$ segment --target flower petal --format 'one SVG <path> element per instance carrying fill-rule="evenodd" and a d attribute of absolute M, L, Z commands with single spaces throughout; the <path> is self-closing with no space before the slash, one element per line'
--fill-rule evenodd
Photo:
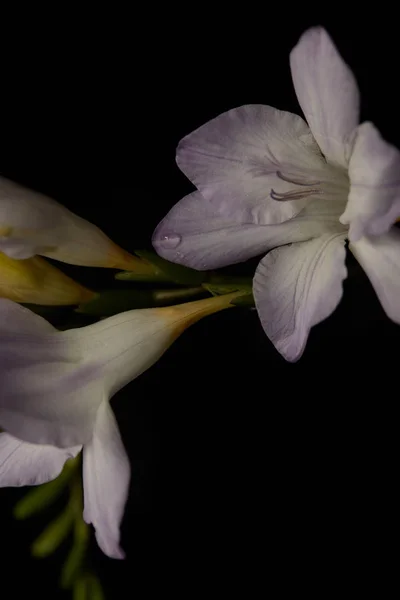
<path fill-rule="evenodd" d="M 356 81 L 349 67 L 345 64 L 327 32 L 322 27 L 315 27 L 306 31 L 292 51 L 290 57 L 290 62 L 293 81 L 298 100 L 314 137 L 323 153 L 329 162 L 347 167 L 348 146 L 352 132 L 357 127 L 359 120 L 359 93 Z"/>
<path fill-rule="evenodd" d="M 65 340 L 70 338 L 81 352 L 92 364 L 96 364 L 101 372 L 106 397 L 110 398 L 120 389 L 148 369 L 157 361 L 184 330 L 201 318 L 229 307 L 232 297 L 228 294 L 223 296 L 219 296 L 168 307 L 145 309 L 138 309 L 118 314 L 83 328 L 61 332 Z"/>
<path fill-rule="evenodd" d="M 214 204 L 205 200 L 198 191 L 185 197 L 175 205 L 157 227 L 153 235 L 152 243 L 158 254 L 169 261 L 200 270 L 213 269 L 244 261 L 279 245 L 307 240 L 327 232 L 344 232 L 346 228 L 339 223 L 338 218 L 344 206 L 344 202 L 319 198 L 312 200 L 297 217 L 279 225 L 238 224 L 235 220 L 218 214 Z"/>
<path fill-rule="evenodd" d="M 78 265 L 100 267 L 118 268 L 141 272 L 149 269 L 142 261 L 126 252 L 115 244 L 97 227 L 46 196 L 23 187 L 0 176 L 0 251 L 11 258 L 26 259 L 38 254 L 64 262 Z"/>
<path fill-rule="evenodd" d="M 205 199 L 212 202 L 221 216 L 243 223 L 264 224 L 278 224 L 294 216 L 305 206 L 306 200 L 302 199 L 281 202 L 271 198 L 271 190 L 281 193 L 300 189 L 285 179 L 290 178 L 301 178 L 302 182 L 313 182 L 318 176 L 319 171 L 326 166 L 307 125 L 299 116 L 264 105 L 245 105 L 231 110 L 218 116 L 184 138 L 177 148 L 177 162 L 179 167 L 197 187 Z"/>
<path fill-rule="evenodd" d="M 342 296 L 342 282 L 347 275 L 345 264 L 344 234 L 324 234 L 320 238 L 272 250 L 259 264 L 254 278 L 253 289 L 257 309 L 266 334 L 285 359 L 291 362 L 297 361 L 303 353 L 311 327 L 328 317 L 336 308 Z"/>
<path fill-rule="evenodd" d="M 185 329 L 201 318 L 230 306 L 232 295 L 229 294 L 169 307 L 128 311 L 85 327 L 59 332 L 53 330 L 49 332 L 49 324 L 33 313 L 10 301 L 0 299 L 0 424 L 13 435 L 28 442 L 67 447 L 88 442 L 91 438 L 97 411 L 102 401 L 111 397 L 120 389 L 154 364 Z"/>
<path fill-rule="evenodd" d="M 90 439 L 97 410 L 104 396 L 104 384 L 102 376 L 102 365 L 90 362 L 90 358 L 82 355 L 81 346 L 69 338 L 63 338 L 63 332 L 59 332 L 43 319 L 31 311 L 11 301 L 0 299 L 0 423 L 11 434 L 27 442 L 67 447 L 81 444 Z"/>
<path fill-rule="evenodd" d="M 349 174 L 351 183 L 349 197 L 346 209 L 340 219 L 342 223 L 350 225 L 349 236 L 350 241 L 356 242 L 364 235 L 377 235 L 387 232 L 400 215 L 400 154 L 399 150 L 384 140 L 372 123 L 366 122 L 358 127 L 349 165 Z"/>
<path fill-rule="evenodd" d="M 84 449 L 83 460 L 84 495 L 84 519 L 88 524 L 92 523 L 95 529 L 97 542 L 104 553 L 109 557 L 122 559 L 126 556 L 120 546 L 120 528 L 129 491 L 130 473 L 129 461 L 122 442 L 117 423 L 108 402 L 103 402 L 99 409 L 92 440 Z"/>
<path fill-rule="evenodd" d="M 78 304 L 88 301 L 94 297 L 95 293 L 83 287 L 47 261 L 37 256 L 23 260 L 16 260 L 0 252 L 0 296 L 19 302 L 47 305 L 67 305 Z"/>
<path fill-rule="evenodd" d="M 382 305 L 388 317 L 398 324 L 400 324 L 400 231 L 393 227 L 392 231 L 375 238 L 362 237 L 359 241 L 349 245 L 350 249 L 359 262 L 369 278 Z"/>
<path fill-rule="evenodd" d="M 53 446 L 32 444 L 22 441 L 6 433 L 0 433 L 0 487 L 14 487 L 32 485 L 40 485 L 56 478 L 61 472 L 67 459 L 74 458 L 80 451 L 82 446 L 77 446 L 70 448 L 61 449 Z"/>

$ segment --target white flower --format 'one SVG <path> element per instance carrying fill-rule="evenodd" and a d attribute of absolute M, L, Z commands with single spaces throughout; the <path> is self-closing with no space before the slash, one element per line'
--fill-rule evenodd
<path fill-rule="evenodd" d="M 312 28 L 304 34 L 289 57 L 296 94 L 309 126 L 299 116 L 262 105 L 243 106 L 220 115 L 182 140 L 177 151 L 177 164 L 200 190 L 183 198 L 160 223 L 153 236 L 153 244 L 159 254 L 169 260 L 201 270 L 215 268 L 243 261 L 274 248 L 259 264 L 253 282 L 256 305 L 265 331 L 280 353 L 289 361 L 297 361 L 304 351 L 310 328 L 334 312 L 342 296 L 342 283 L 347 274 L 345 266 L 345 239 L 350 239 L 349 247 L 368 275 L 386 313 L 395 323 L 400 323 L 400 232 L 392 226 L 400 214 L 400 152 L 383 140 L 374 126 L 368 122 L 359 125 L 359 93 L 353 74 L 341 58 L 326 31 L 321 28 Z"/>
<path fill-rule="evenodd" d="M 124 269 L 142 273 L 151 272 L 151 267 L 139 259 L 131 255 L 113 242 L 95 225 L 73 213 L 63 206 L 42 194 L 32 191 L 0 176 L 0 251 L 11 258 L 24 259 L 39 255 L 76 265 Z"/>
<path fill-rule="evenodd" d="M 129 487 L 130 467 L 109 400 L 116 392 L 155 363 L 170 345 L 188 326 L 207 315 L 228 307 L 234 293 L 171 307 L 128 311 L 103 320 L 90 326 L 60 332 L 38 315 L 9 300 L 0 299 L 0 426 L 6 431 L 0 434 L 0 487 L 41 484 L 54 478 L 59 474 L 65 461 L 83 449 L 84 519 L 95 526 L 97 540 L 103 551 L 111 557 L 122 558 L 123 552 L 119 545 L 119 531 Z"/>

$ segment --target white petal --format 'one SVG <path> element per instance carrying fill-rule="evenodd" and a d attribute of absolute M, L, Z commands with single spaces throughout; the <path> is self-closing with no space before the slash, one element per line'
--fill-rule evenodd
<path fill-rule="evenodd" d="M 347 157 L 351 135 L 359 121 L 359 93 L 356 81 L 351 71 L 342 59 L 327 32 L 322 27 L 316 27 L 308 30 L 304 33 L 290 55 L 290 62 L 293 81 L 298 100 L 314 137 L 323 153 L 329 162 L 346 167 L 348 162 Z"/>
<path fill-rule="evenodd" d="M 125 557 L 124 553 L 120 546 L 120 528 L 129 491 L 130 469 L 129 461 L 122 442 L 116 421 L 108 402 L 103 402 L 99 409 L 92 441 L 84 447 L 83 464 L 84 492 L 84 518 L 87 523 L 92 523 L 95 529 L 97 542 L 102 550 L 107 556 L 120 559 Z"/>
<path fill-rule="evenodd" d="M 108 399 L 120 389 L 155 363 L 185 328 L 204 316 L 228 307 L 231 298 L 227 295 L 163 308 L 135 310 L 119 314 L 89 326 L 60 332 L 39 332 L 44 320 L 10 301 L 0 301 L 0 422 L 12 435 L 29 442 L 65 447 L 86 443 L 91 437 L 98 408 L 104 399 Z M 2 312 L 4 308 L 7 321 L 2 331 Z M 28 333 L 21 332 L 28 321 Z"/>
<path fill-rule="evenodd" d="M 56 328 L 43 318 L 30 310 L 10 300 L 0 298 L 0 330 L 1 336 L 8 334 L 44 335 L 49 334 L 56 333 Z"/>
<path fill-rule="evenodd" d="M 38 254 L 76 265 L 128 268 L 132 265 L 132 271 L 138 261 L 116 245 L 97 227 L 46 196 L 23 187 L 0 176 L 0 251 L 12 258 L 25 259 Z"/>
<path fill-rule="evenodd" d="M 59 332 L 43 319 L 31 311 L 11 301 L 0 299 L 0 422 L 5 429 L 17 437 L 28 442 L 68 447 L 83 443 L 91 437 L 95 416 L 104 395 L 104 384 L 102 376 L 102 365 L 91 361 L 90 356 L 84 356 L 80 345 L 74 342 L 73 336 L 63 338 L 63 332 Z"/>
<path fill-rule="evenodd" d="M 0 487 L 10 487 L 40 485 L 56 478 L 62 472 L 65 461 L 76 456 L 81 451 L 81 446 L 77 446 L 70 448 L 61 449 L 53 446 L 32 444 L 22 441 L 6 433 L 0 433 Z"/>
<path fill-rule="evenodd" d="M 342 296 L 342 283 L 347 274 L 345 259 L 344 234 L 325 234 L 319 238 L 310 241 L 298 243 L 272 250 L 259 264 L 253 282 L 253 288 L 256 305 L 264 330 L 279 352 L 290 362 L 296 362 L 303 353 L 311 327 L 328 317 L 336 308 Z"/>
<path fill-rule="evenodd" d="M 390 232 L 377 237 L 371 238 L 364 237 L 356 243 L 351 243 L 349 247 L 361 265 L 368 276 L 383 307 L 388 317 L 398 324 L 400 324 L 400 231 L 394 227 Z"/>
<path fill-rule="evenodd" d="M 62 332 L 64 339 L 70 338 L 74 340 L 74 344 L 80 348 L 82 355 L 89 357 L 90 361 L 98 365 L 101 370 L 106 397 L 110 398 L 120 389 L 152 366 L 186 328 L 204 316 L 225 308 L 229 305 L 229 296 L 220 296 L 168 307 L 147 309 L 138 309 L 115 315 L 84 328 Z"/>
<path fill-rule="evenodd" d="M 214 204 L 205 200 L 198 191 L 185 197 L 173 207 L 156 229 L 153 235 L 152 243 L 158 254 L 172 262 L 185 265 L 200 270 L 208 270 L 244 261 L 279 245 L 307 240 L 321 235 L 326 232 L 345 232 L 345 227 L 340 224 L 338 219 L 345 201 L 331 200 L 322 197 L 313 200 L 294 218 L 284 223 L 277 225 L 238 224 L 234 219 L 222 216 L 217 212 Z"/>
<path fill-rule="evenodd" d="M 348 202 L 346 209 L 340 219 L 342 223 L 350 225 L 349 236 L 350 241 L 355 242 L 365 235 L 377 235 L 387 232 L 400 215 L 400 152 L 393 146 L 384 140 L 372 123 L 366 122 L 358 127 L 354 145 L 349 164 L 349 173 L 351 185 Z"/>
<path fill-rule="evenodd" d="M 280 202 L 271 198 L 271 189 L 280 194 L 290 191 L 304 191 L 307 186 L 299 188 L 276 174 L 281 172 L 284 177 L 312 182 L 320 178 L 320 171 L 327 167 L 306 124 L 299 116 L 264 105 L 245 105 L 231 110 L 218 116 L 184 138 L 177 148 L 177 162 L 179 167 L 197 187 L 205 199 L 211 201 L 221 216 L 235 220 L 239 223 L 268 224 L 280 223 L 294 216 L 305 206 L 306 200 L 300 200 Z"/>

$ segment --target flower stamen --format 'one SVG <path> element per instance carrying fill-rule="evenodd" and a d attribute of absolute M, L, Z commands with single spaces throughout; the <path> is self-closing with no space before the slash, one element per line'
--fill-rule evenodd
<path fill-rule="evenodd" d="M 309 189 L 297 190 L 296 189 L 283 193 L 276 192 L 273 188 L 270 192 L 270 196 L 273 200 L 280 201 L 286 201 L 297 200 L 305 198 L 311 195 L 319 194 L 323 194 L 322 190 L 318 188 L 313 188 Z M 297 178 L 289 177 L 278 170 L 276 174 L 280 179 L 286 182 L 292 183 L 299 186 L 313 186 L 318 185 L 322 182 L 318 181 L 308 181 L 302 180 Z"/>
<path fill-rule="evenodd" d="M 270 192 L 270 196 L 273 200 L 282 201 L 286 201 L 302 199 L 312 195 L 318 194 L 322 194 L 323 192 L 322 190 L 314 188 L 315 189 L 309 189 L 301 191 L 292 190 L 285 193 L 281 193 L 275 192 L 272 188 Z"/>
<path fill-rule="evenodd" d="M 284 181 L 295 184 L 295 185 L 306 186 L 313 186 L 317 185 L 321 183 L 320 181 L 306 181 L 297 179 L 290 177 L 290 178 L 284 175 L 281 171 L 277 171 L 276 174 L 278 177 Z"/>

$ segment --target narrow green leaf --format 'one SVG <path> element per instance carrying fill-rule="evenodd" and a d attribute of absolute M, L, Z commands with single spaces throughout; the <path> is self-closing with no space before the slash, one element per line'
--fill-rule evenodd
<path fill-rule="evenodd" d="M 76 312 L 94 316 L 109 316 L 133 309 L 167 306 L 186 302 L 207 296 L 205 290 L 200 286 L 196 287 L 170 289 L 142 290 L 109 290 L 99 293 L 98 296 L 88 303 L 79 306 Z"/>
<path fill-rule="evenodd" d="M 74 520 L 74 512 L 69 504 L 65 511 L 51 523 L 37 539 L 34 543 L 31 550 L 33 555 L 38 558 L 43 558 L 48 556 L 53 553 L 68 535 L 72 528 Z"/>
<path fill-rule="evenodd" d="M 166 281 L 184 285 L 200 285 L 207 277 L 207 273 L 188 268 L 168 261 L 162 258 L 153 252 L 144 250 L 136 251 L 135 252 L 139 257 L 152 264 L 157 268 L 155 281 Z M 125 272 L 121 272 L 116 275 L 116 278 L 120 280 L 140 281 L 135 273 Z M 143 278 L 141 281 L 145 281 Z"/>
<path fill-rule="evenodd" d="M 35 487 L 24 496 L 14 507 L 14 516 L 18 519 L 25 519 L 43 510 L 55 501 L 61 494 L 65 488 L 78 465 L 80 464 L 80 456 L 73 459 L 68 460 L 65 464 L 62 472 L 56 479 L 40 486 Z"/>

